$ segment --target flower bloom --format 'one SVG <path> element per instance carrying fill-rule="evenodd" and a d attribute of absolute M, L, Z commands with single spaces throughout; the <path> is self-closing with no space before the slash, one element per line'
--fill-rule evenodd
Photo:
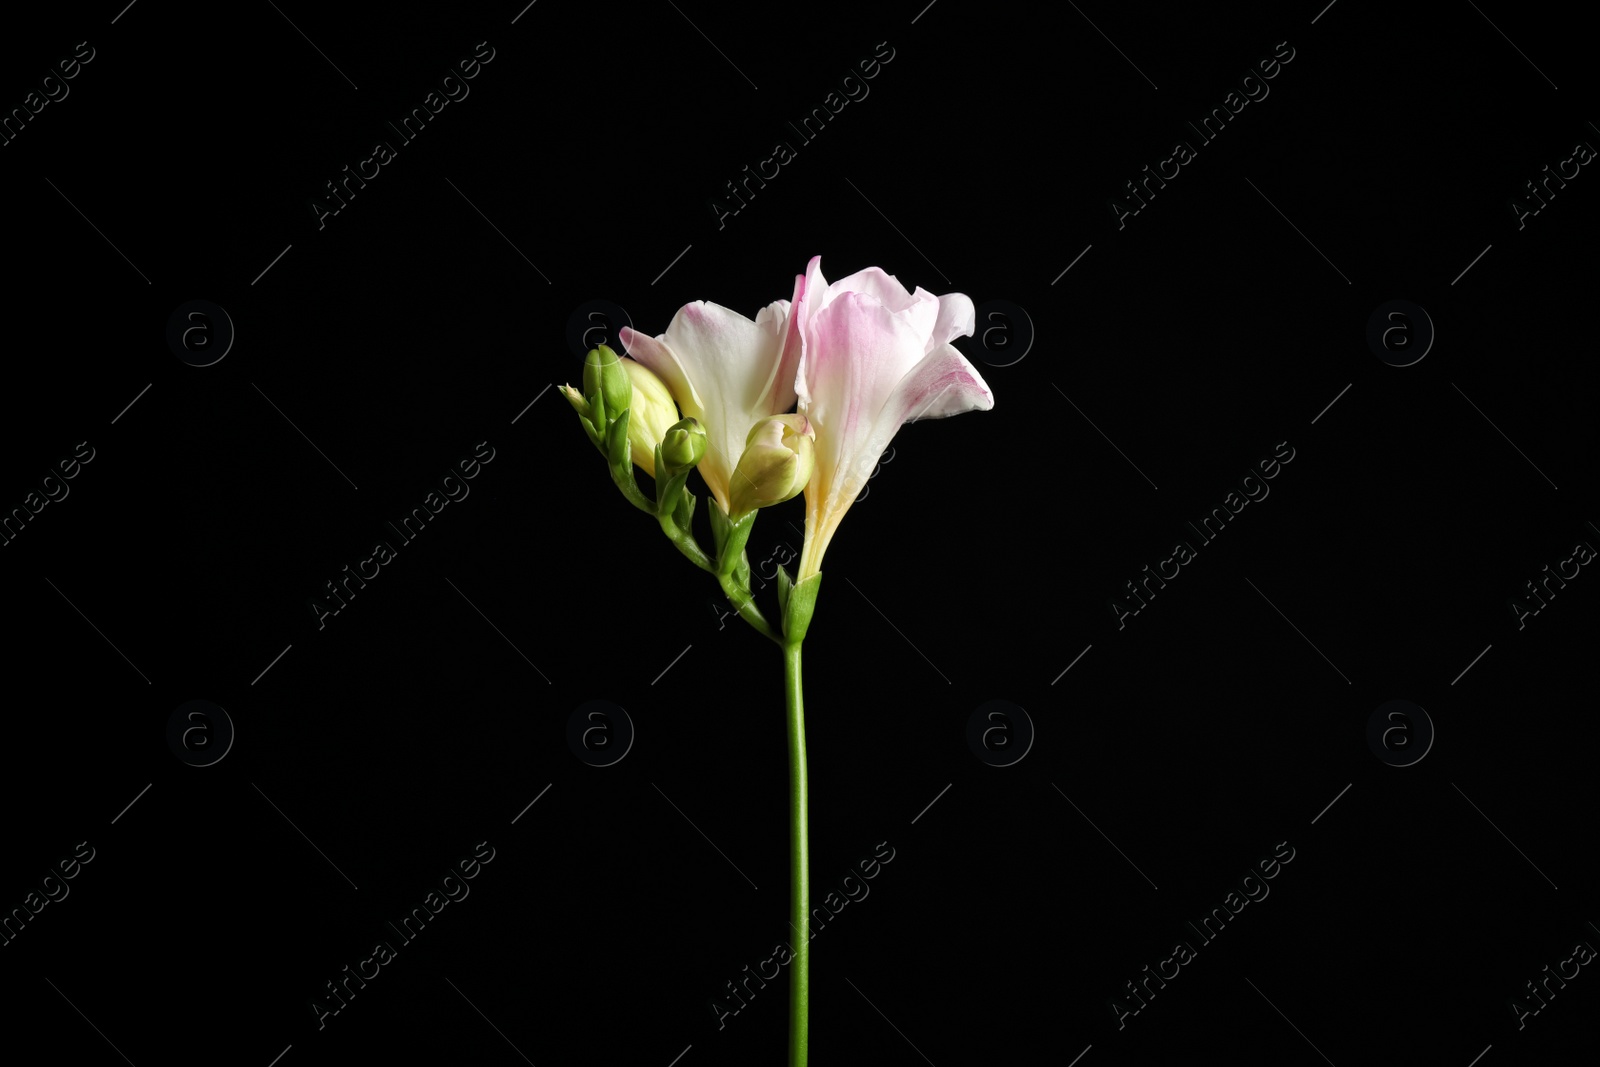
<path fill-rule="evenodd" d="M 627 353 L 662 380 L 685 417 L 694 417 L 706 431 L 708 447 L 697 469 L 725 515 L 732 508 L 730 484 L 752 428 L 761 421 L 790 411 L 796 402 L 795 381 L 800 352 L 797 323 L 792 313 L 800 303 L 805 280 L 797 277 L 793 301 L 779 300 L 762 309 L 754 321 L 725 307 L 704 300 L 687 304 L 677 312 L 664 334 L 653 338 L 626 327 L 619 334 Z"/>
<path fill-rule="evenodd" d="M 801 581 L 820 571 L 821 561 L 835 530 L 900 427 L 906 422 L 993 408 L 993 395 L 977 371 L 949 341 L 975 332 L 975 308 L 970 298 L 960 292 L 937 297 L 919 287 L 909 293 L 892 275 L 872 266 L 829 285 L 820 271 L 820 256 L 812 258 L 796 290 L 798 330 L 801 350 L 795 384 L 799 410 L 814 431 L 814 469 L 806 491 L 806 539 L 796 580 Z"/>

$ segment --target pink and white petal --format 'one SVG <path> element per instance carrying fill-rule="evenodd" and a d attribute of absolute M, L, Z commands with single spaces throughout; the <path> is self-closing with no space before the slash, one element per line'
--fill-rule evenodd
<path fill-rule="evenodd" d="M 779 339 L 743 315 L 705 300 L 683 306 L 663 335 L 668 346 L 677 355 L 690 382 L 706 405 L 703 418 L 708 436 L 708 459 L 713 459 L 713 467 L 730 475 L 742 452 L 749 429 L 765 412 L 763 392 L 771 380 L 772 365 L 778 360 Z"/>
<path fill-rule="evenodd" d="M 785 412 L 797 406 L 799 398 L 798 388 L 803 352 L 803 325 L 806 308 L 807 278 L 803 273 L 795 276 L 795 287 L 783 338 L 783 346 L 779 362 L 778 380 L 774 388 L 781 388 L 782 393 L 774 393 L 774 400 L 788 398 L 789 404 L 778 409 Z"/>
<path fill-rule="evenodd" d="M 791 307 L 791 301 L 781 299 L 768 304 L 759 311 L 755 320 L 758 326 L 771 331 L 775 331 L 779 328 L 772 323 L 775 318 L 779 324 L 786 321 Z"/>
<path fill-rule="evenodd" d="M 928 349 L 926 339 L 935 331 L 942 305 L 938 297 L 919 286 L 905 306 L 896 310 L 896 315 L 906 322 L 919 338 L 924 339 L 920 354 L 925 354 Z"/>
<path fill-rule="evenodd" d="M 974 367 L 952 346 L 947 345 L 924 358 L 898 382 L 876 417 L 844 445 L 826 483 L 818 486 L 823 492 L 822 513 L 837 515 L 851 505 L 900 428 L 908 422 L 951 416 L 969 411 L 993 409 L 993 395 Z"/>
<path fill-rule="evenodd" d="M 813 354 L 815 343 L 811 338 L 812 326 L 818 312 L 827 300 L 828 284 L 821 271 L 820 256 L 812 256 L 799 280 L 796 291 L 802 295 L 797 299 L 794 319 L 798 330 L 799 346 L 799 357 L 796 368 L 795 386 L 799 408 L 803 411 L 811 402 L 809 382 L 811 377 L 810 366 L 814 361 Z"/>
<path fill-rule="evenodd" d="M 869 294 L 853 292 L 839 296 L 812 321 L 805 352 L 810 362 L 808 384 L 812 399 L 812 409 L 823 422 L 848 430 L 858 422 L 874 417 L 906 374 L 923 359 L 923 336 L 910 316 L 895 313 Z"/>
<path fill-rule="evenodd" d="M 871 425 L 908 372 L 922 360 L 923 338 L 910 321 L 863 293 L 844 293 L 812 320 L 806 335 L 806 385 L 810 400 L 802 411 L 815 427 L 816 464 L 831 471 L 855 455 L 857 442 L 871 431 Z"/>
<path fill-rule="evenodd" d="M 782 347 L 790 328 L 792 302 L 787 300 L 777 300 L 760 309 L 755 319 L 756 325 L 770 340 L 774 353 L 781 355 Z M 781 384 L 781 359 L 775 356 L 770 362 L 770 368 L 759 394 L 763 398 L 761 407 L 775 413 L 786 410 L 794 404 L 792 372 L 788 384 L 787 404 L 782 410 L 772 406 L 784 398 L 785 390 Z"/>
<path fill-rule="evenodd" d="M 800 313 L 800 320 L 802 329 L 810 324 L 815 318 L 817 314 L 830 300 L 830 287 L 822 273 L 820 265 L 821 256 L 812 256 L 802 276 L 803 280 L 801 287 L 805 296 Z"/>
<path fill-rule="evenodd" d="M 740 313 L 708 301 L 696 301 L 682 307 L 667 328 L 662 340 L 678 355 L 689 378 L 707 401 L 711 392 L 737 400 L 742 406 L 751 407 L 771 370 L 761 357 L 776 350 L 771 333 Z"/>
<path fill-rule="evenodd" d="M 761 414 L 781 414 L 792 410 L 797 402 L 796 381 L 801 353 L 800 325 L 805 289 L 805 275 L 796 275 L 793 301 L 779 300 L 761 310 L 755 321 L 773 336 L 776 354 L 771 371 L 761 390 Z"/>
<path fill-rule="evenodd" d="M 977 370 L 954 346 L 947 344 L 923 358 L 898 384 L 879 416 L 879 422 L 897 419 L 902 423 L 950 416 L 976 410 L 991 410 L 994 396 Z"/>
<path fill-rule="evenodd" d="M 966 294 L 952 293 L 939 297 L 939 311 L 935 326 L 929 338 L 926 351 L 930 353 L 944 346 L 957 337 L 973 336 L 976 324 L 975 309 L 973 302 Z"/>
<path fill-rule="evenodd" d="M 627 354 L 654 373 L 666 384 L 670 393 L 687 415 L 696 415 L 703 410 L 703 403 L 679 357 L 666 342 L 664 337 L 651 337 L 624 325 L 618 334 Z"/>
<path fill-rule="evenodd" d="M 916 298 L 894 276 L 873 265 L 828 285 L 829 301 L 846 292 L 862 292 L 871 294 L 893 311 L 899 311 L 909 306 Z"/>

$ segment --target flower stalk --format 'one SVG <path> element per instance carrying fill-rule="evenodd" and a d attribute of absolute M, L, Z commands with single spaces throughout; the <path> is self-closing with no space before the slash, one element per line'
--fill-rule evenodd
<path fill-rule="evenodd" d="M 788 1067 L 806 1067 L 808 1058 L 809 1016 L 809 925 L 810 916 L 808 771 L 806 758 L 801 663 L 802 642 L 795 641 L 784 644 L 784 666 L 790 787 L 789 793 L 790 859 L 790 922 L 796 932 L 793 958 L 790 963 L 789 1030 Z"/>
<path fill-rule="evenodd" d="M 792 587 L 785 571 L 779 568 L 780 596 L 785 632 L 783 642 L 787 740 L 789 772 L 790 880 L 790 923 L 795 932 L 794 957 L 789 966 L 790 981 L 788 1067 L 807 1067 L 809 1043 L 809 927 L 810 919 L 809 802 L 802 678 L 802 643 L 811 618 L 821 577 L 820 573 Z"/>

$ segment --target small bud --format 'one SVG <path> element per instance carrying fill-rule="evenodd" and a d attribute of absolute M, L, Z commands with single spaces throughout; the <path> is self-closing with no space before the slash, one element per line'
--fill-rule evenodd
<path fill-rule="evenodd" d="M 677 473 L 697 466 L 706 453 L 708 442 L 706 432 L 697 420 L 691 417 L 685 419 L 669 428 L 661 440 L 661 456 L 670 473 Z"/>
<path fill-rule="evenodd" d="M 654 453 L 656 445 L 662 441 L 674 424 L 678 414 L 676 406 L 664 382 L 645 366 L 634 360 L 623 358 L 622 365 L 631 381 L 632 395 L 630 410 L 629 437 L 632 462 L 654 478 Z"/>
<path fill-rule="evenodd" d="M 589 403 L 578 390 L 570 385 L 564 384 L 557 388 L 579 416 L 581 424 L 592 442 L 604 452 L 604 439 L 602 435 L 603 426 L 597 426 L 597 419 Z"/>
<path fill-rule="evenodd" d="M 557 388 L 580 416 L 586 419 L 590 418 L 590 408 L 587 402 L 579 391 L 570 385 L 564 384 Z"/>
<path fill-rule="evenodd" d="M 730 516 L 736 519 L 758 508 L 768 507 L 789 500 L 803 491 L 810 479 L 814 462 L 813 444 L 814 432 L 803 415 L 792 414 L 772 417 L 755 424 L 747 437 L 747 446 L 736 467 L 730 481 Z"/>

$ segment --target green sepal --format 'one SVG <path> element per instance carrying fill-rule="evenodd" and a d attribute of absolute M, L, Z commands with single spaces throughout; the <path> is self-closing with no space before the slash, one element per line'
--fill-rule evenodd
<path fill-rule="evenodd" d="M 804 639 L 813 613 L 821 576 L 820 571 L 794 586 L 785 598 L 782 615 L 785 644 L 797 645 Z"/>
<path fill-rule="evenodd" d="M 607 454 L 609 462 L 614 466 L 621 465 L 631 466 L 631 455 L 628 436 L 629 409 L 624 409 L 610 421 L 607 431 Z"/>
<path fill-rule="evenodd" d="M 580 422 L 588 437 L 595 446 L 602 454 L 606 454 L 605 440 L 592 424 L 588 415 L 580 413 Z"/>
<path fill-rule="evenodd" d="M 658 518 L 664 518 L 676 523 L 679 529 L 687 532 L 689 528 L 688 515 L 692 515 L 693 499 L 685 487 L 691 467 L 672 474 L 664 464 L 662 450 L 659 442 L 654 448 L 656 471 L 657 498 L 656 511 Z"/>
<path fill-rule="evenodd" d="M 583 376 L 583 394 L 590 408 L 592 420 L 597 429 L 603 430 L 608 421 L 602 386 L 602 356 L 598 349 L 593 349 L 586 355 Z"/>
<path fill-rule="evenodd" d="M 723 548 L 727 541 L 730 529 L 728 517 L 721 507 L 717 506 L 709 509 L 708 514 L 713 535 L 715 555 L 720 559 Z"/>
<path fill-rule="evenodd" d="M 736 576 L 741 586 L 747 589 L 749 584 L 749 567 L 745 552 L 745 545 L 750 535 L 758 511 L 750 511 L 736 520 L 725 519 L 727 530 L 723 543 L 718 547 L 717 562 L 719 575 Z M 716 522 L 715 518 L 712 524 L 715 532 Z"/>
<path fill-rule="evenodd" d="M 608 466 L 614 483 L 630 503 L 646 513 L 655 513 L 655 505 L 640 489 L 634 472 L 628 435 L 629 410 L 624 409 L 608 427 L 606 437 Z"/>
<path fill-rule="evenodd" d="M 696 503 L 696 496 L 683 487 L 674 514 L 674 519 L 681 530 L 689 531 Z"/>
<path fill-rule="evenodd" d="M 780 618 L 784 616 L 786 611 L 788 595 L 794 583 L 786 570 L 780 563 L 778 570 L 777 578 L 778 584 L 778 596 L 780 611 Z"/>
<path fill-rule="evenodd" d="M 590 440 L 604 453 L 603 437 L 597 432 L 591 418 L 591 407 L 581 394 L 569 386 L 563 385 L 558 390 L 578 416 Z"/>
<path fill-rule="evenodd" d="M 630 409 L 632 400 L 632 380 L 623 366 L 620 356 L 607 345 L 602 344 L 598 348 L 600 363 L 599 386 L 606 410 L 614 419 L 617 411 Z"/>

